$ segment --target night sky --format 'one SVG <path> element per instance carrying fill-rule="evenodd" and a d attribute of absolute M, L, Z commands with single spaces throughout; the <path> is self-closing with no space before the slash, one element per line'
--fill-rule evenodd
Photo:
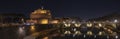
<path fill-rule="evenodd" d="M 112 13 L 113 12 L 119 12 L 120 14 L 120 1 L 119 0 L 115 0 L 111 1 L 112 0 L 105 0 L 107 1 L 103 0 L 98 1 L 100 0 L 0 0 L 0 13 L 23 13 L 27 15 L 27 16 L 33 11 L 39 8 L 41 8 L 41 6 L 44 6 L 45 9 L 47 9 L 51 10 L 51 14 L 55 17 L 67 17 L 71 16 L 69 17 L 73 16 L 76 17 L 80 17 L 84 19 L 93 18 L 101 16 Z"/>

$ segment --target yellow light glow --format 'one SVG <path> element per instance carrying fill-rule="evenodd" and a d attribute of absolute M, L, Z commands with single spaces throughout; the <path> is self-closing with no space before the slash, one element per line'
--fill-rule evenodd
<path fill-rule="evenodd" d="M 50 23 L 54 24 L 58 24 L 58 20 L 55 20 Z"/>
<path fill-rule="evenodd" d="M 65 31 L 64 35 L 65 34 L 71 34 L 71 32 L 69 31 Z"/>
<path fill-rule="evenodd" d="M 48 11 L 44 10 L 41 10 L 40 13 L 42 14 L 44 14 Z"/>
<path fill-rule="evenodd" d="M 46 14 L 47 12 L 47 10 L 43 10 L 39 9 L 37 11 L 36 9 L 33 13 L 32 11 L 32 14 Z"/>
<path fill-rule="evenodd" d="M 42 19 L 41 22 L 41 24 L 48 24 L 48 19 Z"/>
<path fill-rule="evenodd" d="M 73 24 L 77 27 L 80 27 L 81 24 Z"/>
<path fill-rule="evenodd" d="M 30 29 L 33 33 L 35 30 L 35 26 L 33 24 L 31 27 L 30 25 Z"/>
<path fill-rule="evenodd" d="M 99 32 L 98 36 L 99 35 L 103 35 L 103 32 Z"/>
<path fill-rule="evenodd" d="M 116 28 L 116 24 L 112 24 L 113 27 Z"/>
<path fill-rule="evenodd" d="M 81 34 L 81 32 L 80 31 L 76 31 L 75 34 Z"/>
<path fill-rule="evenodd" d="M 48 37 L 44 37 L 43 39 L 48 39 Z"/>
<path fill-rule="evenodd" d="M 71 24 L 65 24 L 64 23 L 65 27 L 70 27 Z"/>
<path fill-rule="evenodd" d="M 92 35 L 93 34 L 90 30 L 89 32 L 88 30 L 87 35 Z"/>
<path fill-rule="evenodd" d="M 107 30 L 109 33 L 113 33 L 113 31 L 109 29 Z"/>
<path fill-rule="evenodd" d="M 98 23 L 99 27 L 102 27 L 102 24 L 99 23 L 99 25 Z"/>
<path fill-rule="evenodd" d="M 92 23 L 87 23 L 87 27 L 92 27 Z"/>

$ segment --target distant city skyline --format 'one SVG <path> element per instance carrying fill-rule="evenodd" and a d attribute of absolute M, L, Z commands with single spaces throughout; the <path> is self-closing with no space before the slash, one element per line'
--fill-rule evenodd
<path fill-rule="evenodd" d="M 41 8 L 41 6 L 44 6 L 45 9 L 51 10 L 51 13 L 53 17 L 60 17 L 75 16 L 73 17 L 77 16 L 75 17 L 80 17 L 84 19 L 86 19 L 98 17 L 103 16 L 109 14 L 113 12 L 117 12 L 120 13 L 120 1 L 118 0 L 112 0 L 106 1 L 108 0 L 104 1 L 106 0 L 1 0 L 0 3 L 1 7 L 0 5 L 0 13 L 22 13 L 28 15 L 26 16 L 30 15 L 30 13 L 39 8 Z"/>

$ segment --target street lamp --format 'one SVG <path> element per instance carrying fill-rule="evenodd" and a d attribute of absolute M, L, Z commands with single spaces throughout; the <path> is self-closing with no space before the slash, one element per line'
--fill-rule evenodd
<path fill-rule="evenodd" d="M 117 23 L 119 21 L 116 19 L 115 18 L 114 23 Z"/>

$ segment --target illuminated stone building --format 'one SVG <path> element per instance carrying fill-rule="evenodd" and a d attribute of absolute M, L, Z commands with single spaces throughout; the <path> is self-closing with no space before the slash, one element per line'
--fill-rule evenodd
<path fill-rule="evenodd" d="M 43 7 L 40 9 L 34 10 L 30 15 L 30 20 L 32 23 L 39 24 L 49 24 L 50 23 L 51 15 L 50 10 L 47 10 L 43 9 Z"/>

